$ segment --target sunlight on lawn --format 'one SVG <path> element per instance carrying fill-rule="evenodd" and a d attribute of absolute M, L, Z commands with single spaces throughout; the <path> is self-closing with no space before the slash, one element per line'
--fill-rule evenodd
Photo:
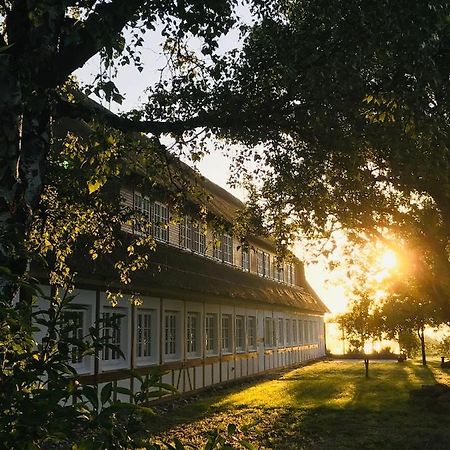
<path fill-rule="evenodd" d="M 349 406 L 356 407 L 370 407 L 378 411 L 387 404 L 395 406 L 408 400 L 409 396 L 409 390 L 420 387 L 423 383 L 433 383 L 433 376 L 429 369 L 420 366 L 411 362 L 403 364 L 395 362 L 371 363 L 369 371 L 370 378 L 365 380 L 362 362 L 349 362 L 344 365 L 334 362 L 318 364 L 294 370 L 277 379 L 266 381 L 227 395 L 211 405 L 215 408 L 221 408 L 233 406 L 268 408 L 291 407 L 306 409 L 322 407 L 341 408 Z"/>
<path fill-rule="evenodd" d="M 246 429 L 242 435 L 260 449 L 295 450 L 302 449 L 315 450 L 323 448 L 350 449 L 364 448 L 397 450 L 403 448 L 422 450 L 423 448 L 448 449 L 450 413 L 446 410 L 430 409 L 426 402 L 411 401 L 410 391 L 424 384 L 433 384 L 437 381 L 450 384 L 450 374 L 440 369 L 438 362 L 432 361 L 428 367 L 422 367 L 419 361 L 408 361 L 400 364 L 395 361 L 378 362 L 372 361 L 369 368 L 369 378 L 365 378 L 363 361 L 325 361 L 315 364 L 286 372 L 277 372 L 245 385 L 234 386 L 205 396 L 197 401 L 161 418 L 160 436 L 164 436 L 164 431 L 187 442 L 199 444 L 205 440 L 208 430 L 222 428 L 231 422 Z"/>
<path fill-rule="evenodd" d="M 267 381 L 245 389 L 239 392 L 232 393 L 221 399 L 211 406 L 215 407 L 238 406 L 271 408 L 284 407 L 292 407 L 306 409 L 321 406 L 337 407 L 346 405 L 352 402 L 355 394 L 356 384 L 351 378 L 344 379 L 338 370 L 329 372 L 335 368 L 325 363 L 294 370 L 278 379 Z M 353 367 L 356 372 L 360 369 L 358 364 L 354 362 Z M 349 370 L 348 364 L 345 370 Z"/>

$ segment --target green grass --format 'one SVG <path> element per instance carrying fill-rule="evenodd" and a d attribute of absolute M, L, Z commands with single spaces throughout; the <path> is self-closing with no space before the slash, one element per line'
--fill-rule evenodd
<path fill-rule="evenodd" d="M 221 392 L 204 394 L 198 400 L 161 417 L 153 425 L 153 432 L 167 439 L 175 435 L 185 442 L 200 443 L 208 430 L 218 427 L 225 428 L 228 422 L 246 428 L 245 437 L 262 449 L 438 449 L 450 449 L 450 411 L 442 405 L 410 399 L 410 390 L 419 388 L 424 384 L 443 383 L 450 384 L 450 376 L 439 368 L 436 362 L 425 368 L 413 361 L 401 364 L 394 362 L 373 362 L 370 366 L 370 377 L 365 379 L 363 362 L 330 361 L 322 362 L 228 389 Z"/>

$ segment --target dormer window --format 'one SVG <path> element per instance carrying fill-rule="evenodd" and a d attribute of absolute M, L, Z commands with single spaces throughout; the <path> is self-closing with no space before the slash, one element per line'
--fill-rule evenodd
<path fill-rule="evenodd" d="M 168 206 L 157 201 L 153 202 L 147 197 L 139 193 L 134 193 L 134 209 L 141 212 L 145 219 L 151 223 L 151 230 L 152 234 L 157 241 L 168 242 L 169 236 L 168 228 L 169 218 L 169 211 Z M 135 224 L 134 232 L 141 233 L 144 233 L 143 227 L 139 224 Z"/>
<path fill-rule="evenodd" d="M 227 234 L 222 234 L 219 239 L 217 237 L 215 240 L 213 250 L 213 257 L 221 261 L 229 264 L 233 264 L 233 240 L 231 235 Z"/>
<path fill-rule="evenodd" d="M 257 274 L 264 277 L 270 277 L 270 255 L 267 253 L 261 250 L 257 250 Z"/>
<path fill-rule="evenodd" d="M 180 246 L 183 248 L 188 249 L 200 254 L 204 254 L 206 249 L 206 237 L 198 223 L 193 221 L 189 216 L 186 216 L 180 224 Z"/>

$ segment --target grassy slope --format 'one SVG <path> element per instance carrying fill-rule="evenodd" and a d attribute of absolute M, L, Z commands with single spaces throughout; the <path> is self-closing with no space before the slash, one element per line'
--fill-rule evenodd
<path fill-rule="evenodd" d="M 219 394 L 211 394 L 160 418 L 154 426 L 154 431 L 167 436 L 176 435 L 184 441 L 200 443 L 203 439 L 205 431 L 218 426 L 223 428 L 230 422 L 249 427 L 244 436 L 262 449 L 324 449 L 328 448 L 359 449 L 450 449 L 450 411 L 438 406 L 431 407 L 420 402 L 410 400 L 409 391 L 424 384 L 431 384 L 437 381 L 450 384 L 450 376 L 439 369 L 436 362 L 426 369 L 416 363 L 375 362 L 370 365 L 370 378 L 365 380 L 363 362 L 320 362 L 319 363 L 280 374 L 269 379 L 226 390 Z"/>

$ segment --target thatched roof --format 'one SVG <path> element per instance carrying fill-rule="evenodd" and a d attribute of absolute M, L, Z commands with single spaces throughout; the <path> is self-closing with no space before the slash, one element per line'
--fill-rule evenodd
<path fill-rule="evenodd" d="M 155 252 L 150 254 L 150 264 L 147 270 L 134 273 L 131 291 L 151 296 L 163 296 L 178 299 L 211 303 L 217 302 L 247 305 L 247 303 L 292 308 L 303 312 L 324 313 L 329 311 L 307 282 L 302 286 L 290 286 L 270 280 L 196 254 L 163 244 L 159 244 Z M 77 283 L 88 286 L 98 286 L 111 289 L 122 288 L 118 280 L 117 274 L 113 268 L 113 264 L 118 255 L 114 255 L 87 262 L 86 257 L 77 256 L 75 263 L 77 270 Z"/>

